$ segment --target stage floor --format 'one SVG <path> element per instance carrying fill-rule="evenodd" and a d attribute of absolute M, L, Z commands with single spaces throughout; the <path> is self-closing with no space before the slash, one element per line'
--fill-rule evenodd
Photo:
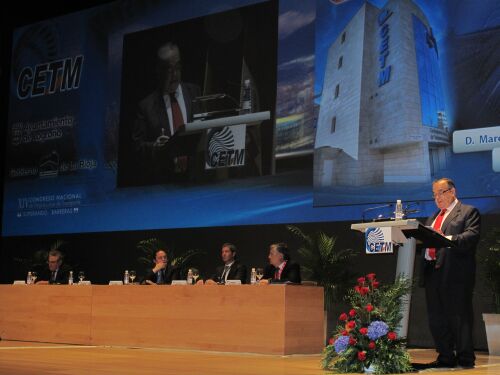
<path fill-rule="evenodd" d="M 0 341 L 0 374 L 5 375 L 81 375 L 134 374 L 147 375 L 151 374 L 200 375 L 256 375 L 260 374 L 285 375 L 323 375 L 328 373 L 320 369 L 320 355 L 302 355 L 280 356 L 248 354 L 232 354 L 215 352 L 187 351 L 150 348 L 62 345 L 26 342 Z M 486 353 L 476 353 L 477 357 L 476 368 L 467 370 L 462 369 L 444 370 L 427 370 L 420 373 L 452 371 L 453 375 L 500 375 L 500 356 L 490 356 Z M 413 361 L 423 363 L 432 361 L 435 357 L 434 351 L 429 349 L 410 349 Z"/>

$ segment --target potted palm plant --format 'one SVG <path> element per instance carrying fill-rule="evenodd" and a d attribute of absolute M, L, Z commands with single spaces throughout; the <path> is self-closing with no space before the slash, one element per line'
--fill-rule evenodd
<path fill-rule="evenodd" d="M 485 323 L 488 344 L 488 348 L 490 355 L 500 355 L 500 227 L 494 227 L 489 231 L 481 242 L 480 247 L 480 263 L 483 268 L 482 274 L 486 285 L 491 291 L 494 299 L 494 307 L 495 313 L 483 313 L 483 319 Z"/>
<path fill-rule="evenodd" d="M 304 280 L 311 280 L 324 287 L 324 294 L 325 312 L 331 309 L 337 296 L 343 296 L 354 276 L 350 266 L 351 258 L 357 253 L 352 249 L 345 249 L 339 250 L 335 248 L 336 240 L 336 236 L 330 236 L 320 230 L 312 234 L 306 234 L 302 230 L 295 226 L 287 226 L 289 230 L 303 241 L 302 245 L 298 250 Z"/>

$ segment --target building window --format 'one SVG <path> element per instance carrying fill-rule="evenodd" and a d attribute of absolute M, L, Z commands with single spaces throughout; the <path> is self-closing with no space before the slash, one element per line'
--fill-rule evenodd
<path fill-rule="evenodd" d="M 413 15 L 413 33 L 415 40 L 415 49 L 417 60 L 417 67 L 419 83 L 419 89 L 421 108 L 421 117 L 423 125 L 435 128 L 439 128 L 443 121 L 443 116 L 446 113 L 442 83 L 442 78 L 440 73 L 438 52 L 436 44 L 427 27 L 419 18 Z"/>
<path fill-rule="evenodd" d="M 343 32 L 341 38 L 341 43 L 344 43 L 346 38 L 346 32 Z"/>
<path fill-rule="evenodd" d="M 335 93 L 334 98 L 338 98 L 340 89 L 339 84 L 337 84 L 335 88 Z"/>
<path fill-rule="evenodd" d="M 331 133 L 334 133 L 336 129 L 336 117 L 335 115 L 332 119 L 331 124 Z"/>
<path fill-rule="evenodd" d="M 338 68 L 339 70 L 342 66 L 343 62 L 343 56 L 340 56 L 338 63 Z"/>

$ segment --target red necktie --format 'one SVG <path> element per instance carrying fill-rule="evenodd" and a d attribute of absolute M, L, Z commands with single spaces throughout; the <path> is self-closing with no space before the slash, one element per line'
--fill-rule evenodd
<path fill-rule="evenodd" d="M 286 265 L 286 260 L 283 265 L 276 268 L 275 272 L 274 279 L 280 280 L 281 278 L 281 274 L 283 269 Z"/>
<path fill-rule="evenodd" d="M 448 209 L 442 209 L 435 221 L 433 227 L 436 230 L 440 230 L 440 228 L 441 228 L 444 216 L 447 210 Z M 428 254 L 431 259 L 434 260 L 436 259 L 436 248 L 428 248 Z"/>
<path fill-rule="evenodd" d="M 184 122 L 181 110 L 178 102 L 175 96 L 175 94 L 170 94 L 170 98 L 172 114 L 173 126 L 173 132 L 175 133 L 179 127 L 183 125 L 185 123 Z"/>
<path fill-rule="evenodd" d="M 175 134 L 179 127 L 184 126 L 184 122 L 181 110 L 178 102 L 175 96 L 175 93 L 171 93 L 170 98 L 172 114 L 173 126 L 173 133 Z M 188 161 L 187 156 L 178 156 L 175 161 L 175 172 L 185 172 L 187 169 L 187 165 Z"/>

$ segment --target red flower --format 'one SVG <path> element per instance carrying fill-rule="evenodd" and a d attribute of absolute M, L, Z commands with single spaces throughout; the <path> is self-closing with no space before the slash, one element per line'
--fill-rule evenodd
<path fill-rule="evenodd" d="M 396 340 L 397 336 L 398 335 L 394 332 L 388 332 L 387 335 L 388 339 L 391 340 Z"/>
<path fill-rule="evenodd" d="M 364 287 L 356 286 L 354 288 L 356 292 L 363 296 L 364 295 L 365 295 L 369 292 L 369 288 L 368 287 Z"/>
<path fill-rule="evenodd" d="M 347 330 L 343 330 L 341 333 L 342 336 L 348 336 L 349 334 Z"/>
<path fill-rule="evenodd" d="M 377 289 L 379 285 L 379 282 L 377 281 L 373 281 L 372 284 L 373 289 Z"/>
<path fill-rule="evenodd" d="M 374 350 L 376 347 L 376 345 L 374 341 L 371 341 L 368 346 L 370 348 L 368 349 Z"/>
<path fill-rule="evenodd" d="M 352 329 L 356 327 L 356 322 L 354 321 L 349 321 L 347 324 L 347 328 L 348 328 Z"/>
<path fill-rule="evenodd" d="M 348 318 L 347 314 L 343 313 L 339 316 L 339 320 L 342 321 L 346 321 Z"/>
<path fill-rule="evenodd" d="M 351 309 L 349 312 L 349 316 L 352 317 L 356 316 L 356 311 L 355 309 Z"/>
<path fill-rule="evenodd" d="M 373 281 L 375 279 L 376 275 L 375 273 L 370 273 L 366 275 L 366 278 L 371 281 Z"/>
<path fill-rule="evenodd" d="M 369 304 L 368 303 L 365 307 L 366 311 L 370 312 L 374 310 L 374 309 L 373 305 Z"/>
<path fill-rule="evenodd" d="M 358 359 L 358 360 L 363 361 L 367 360 L 366 359 L 366 352 L 364 351 L 360 351 L 360 353 L 359 351 L 357 355 Z"/>
<path fill-rule="evenodd" d="M 357 342 L 357 340 L 355 338 L 351 337 L 349 339 L 349 345 L 354 346 Z"/>
<path fill-rule="evenodd" d="M 328 342 L 329 345 L 333 345 L 335 341 L 333 337 L 331 337 Z"/>
<path fill-rule="evenodd" d="M 363 285 L 364 284 L 366 280 L 365 277 L 361 277 L 357 279 L 358 283 L 361 285 Z"/>
<path fill-rule="evenodd" d="M 369 330 L 365 327 L 361 328 L 360 327 L 359 331 L 362 335 L 366 335 L 368 331 Z"/>

